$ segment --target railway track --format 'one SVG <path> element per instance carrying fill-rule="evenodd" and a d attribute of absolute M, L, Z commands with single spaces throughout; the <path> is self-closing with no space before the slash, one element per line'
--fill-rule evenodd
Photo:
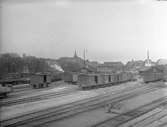
<path fill-rule="evenodd" d="M 145 105 L 139 107 L 130 111 L 120 114 L 118 114 L 118 115 L 114 117 L 98 123 L 90 127 L 128 127 L 128 126 L 130 127 L 127 122 L 137 118 L 138 117 L 150 112 L 151 115 L 151 112 L 153 116 L 154 113 L 154 115 L 158 112 L 163 111 L 157 107 L 159 107 L 163 105 L 167 105 L 167 96 L 166 96 L 162 98 Z M 150 111 L 153 111 L 153 114 L 152 112 Z"/>
<path fill-rule="evenodd" d="M 12 94 L 11 92 L 8 96 L 9 98 L 14 96 L 17 97 L 24 95 L 26 94 L 24 93 L 28 94 L 33 93 L 37 91 L 39 92 L 42 91 L 48 90 L 54 88 L 56 87 L 54 86 L 62 86 L 63 85 L 68 86 L 68 84 L 63 82 L 52 82 L 50 85 L 49 83 L 49 87 L 42 89 L 44 88 L 40 89 L 42 88 L 38 89 L 31 88 L 33 87 L 29 84 L 24 84 L 13 86 L 13 89 Z"/>
<path fill-rule="evenodd" d="M 79 113 L 93 109 L 99 108 L 104 106 L 108 103 L 115 103 L 129 99 L 139 95 L 157 90 L 158 88 L 153 86 L 149 88 L 148 87 L 138 88 L 137 88 L 132 91 L 127 91 L 123 93 L 118 94 L 114 96 L 114 94 L 111 99 L 111 94 L 101 95 L 87 99 L 67 104 L 61 106 L 55 107 L 40 111 L 27 114 L 23 115 L 13 118 L 5 120 L 4 120 L 1 122 L 3 126 L 11 127 L 20 126 L 28 126 L 26 127 L 33 126 L 40 126 L 45 124 L 49 122 L 51 122 L 65 118 L 76 114 Z"/>
<path fill-rule="evenodd" d="M 66 89 L 62 91 L 51 93 L 46 94 L 42 94 L 29 97 L 20 98 L 5 100 L 0 101 L 1 108 L 3 106 L 8 106 L 20 104 L 32 102 L 38 101 L 51 98 L 63 96 L 77 91 L 80 89 L 76 88 L 72 88 L 74 89 L 70 88 L 72 89 Z M 139 87 L 139 86 L 134 86 L 136 87 L 125 88 L 123 91 L 132 90 Z M 140 86 L 141 87 L 145 86 L 143 85 L 144 86 Z M 122 90 L 120 91 L 121 93 L 122 91 Z M 155 84 L 154 86 L 156 86 Z"/>
<path fill-rule="evenodd" d="M 51 98 L 56 97 L 58 97 L 69 94 L 78 90 L 79 89 L 75 88 L 73 89 L 66 89 L 62 91 L 53 93 L 45 94 L 38 95 L 34 96 L 21 98 L 11 99 L 10 98 L 7 100 L 2 100 L 0 103 L 1 106 L 8 106 L 20 104 L 24 103 L 33 102 L 37 101 Z M 135 87 L 131 88 L 127 88 L 128 90 L 132 89 L 132 91 Z"/>
<path fill-rule="evenodd" d="M 58 97 L 72 93 L 78 90 L 76 89 L 65 89 L 65 90 L 58 92 L 54 92 L 46 94 L 42 94 L 34 96 L 17 99 L 5 100 L 4 100 L 0 102 L 0 105 L 3 106 L 8 106 L 20 104 L 25 103 L 37 101 L 51 98 L 56 97 Z"/>

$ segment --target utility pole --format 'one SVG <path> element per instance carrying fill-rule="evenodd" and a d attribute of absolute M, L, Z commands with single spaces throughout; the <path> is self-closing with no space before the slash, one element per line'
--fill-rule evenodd
<path fill-rule="evenodd" d="M 84 54 L 83 52 L 84 58 L 84 67 L 86 67 L 85 55 L 85 48 L 84 50 Z"/>
<path fill-rule="evenodd" d="M 149 50 L 147 50 L 147 60 L 149 60 Z"/>

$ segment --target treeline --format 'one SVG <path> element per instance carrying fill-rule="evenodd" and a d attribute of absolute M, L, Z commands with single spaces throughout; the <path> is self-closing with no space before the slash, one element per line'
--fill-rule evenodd
<path fill-rule="evenodd" d="M 4 75 L 8 73 L 13 73 L 30 72 L 30 73 L 43 72 L 50 71 L 51 69 L 51 68 L 48 64 L 46 60 L 42 58 L 38 58 L 33 56 L 27 56 L 25 55 L 21 56 L 17 54 L 13 53 L 7 53 L 3 54 L 0 54 L 0 79 Z"/>

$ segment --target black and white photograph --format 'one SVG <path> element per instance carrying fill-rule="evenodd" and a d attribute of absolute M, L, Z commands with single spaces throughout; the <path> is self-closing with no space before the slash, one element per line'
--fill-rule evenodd
<path fill-rule="evenodd" d="M 0 0 L 0 127 L 167 127 L 167 0 Z"/>

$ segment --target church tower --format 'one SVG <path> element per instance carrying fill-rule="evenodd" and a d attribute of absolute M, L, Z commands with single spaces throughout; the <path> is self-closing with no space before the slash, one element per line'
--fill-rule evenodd
<path fill-rule="evenodd" d="M 147 50 L 147 59 L 145 61 L 145 66 L 149 67 L 152 66 L 151 61 L 149 57 L 149 50 Z"/>
<path fill-rule="evenodd" d="M 78 58 L 77 53 L 75 49 L 74 58 L 77 58 L 77 56 Z"/>

